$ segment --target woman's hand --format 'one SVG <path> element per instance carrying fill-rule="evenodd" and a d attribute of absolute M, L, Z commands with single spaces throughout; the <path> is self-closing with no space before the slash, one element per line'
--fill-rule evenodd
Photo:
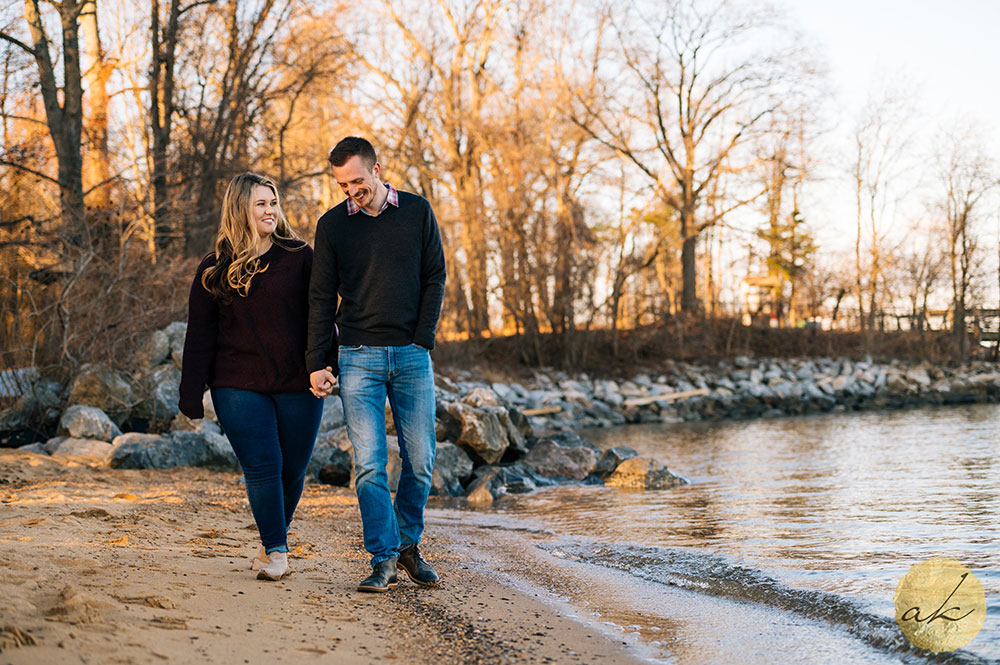
<path fill-rule="evenodd" d="M 324 369 L 315 371 L 310 374 L 310 392 L 318 398 L 325 398 L 331 394 L 338 381 L 336 376 L 332 374 L 332 367 L 328 366 Z"/>

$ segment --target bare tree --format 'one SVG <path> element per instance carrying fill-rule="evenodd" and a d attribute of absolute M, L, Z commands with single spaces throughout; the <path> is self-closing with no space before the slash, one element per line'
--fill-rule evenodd
<path fill-rule="evenodd" d="M 102 43 L 98 22 L 98 7 L 95 0 L 84 0 L 80 16 L 81 29 L 84 39 L 87 66 L 83 74 L 83 84 L 87 99 L 83 130 L 86 141 L 85 147 L 83 181 L 84 195 L 91 205 L 102 208 L 108 205 L 110 198 L 109 184 L 113 180 L 108 138 L 108 118 L 109 96 L 107 87 L 114 68 L 106 56 Z"/>
<path fill-rule="evenodd" d="M 71 245 L 81 245 L 86 233 L 83 202 L 82 155 L 81 149 L 83 120 L 82 85 L 79 40 L 80 16 L 87 2 L 72 0 L 51 3 L 57 12 L 62 30 L 61 49 L 62 69 L 61 78 L 57 74 L 39 0 L 24 0 L 24 17 L 30 36 L 30 45 L 6 31 L 0 31 L 0 38 L 30 54 L 35 62 L 47 127 L 57 156 L 58 176 L 54 179 L 42 172 L 35 172 L 36 176 L 59 185 L 61 212 L 65 236 Z M 22 164 L 5 160 L 3 164 L 24 169 Z"/>
<path fill-rule="evenodd" d="M 979 249 L 977 226 L 982 214 L 982 204 L 986 195 L 998 185 L 991 160 L 982 152 L 982 139 L 971 129 L 961 132 L 955 132 L 945 136 L 937 160 L 942 192 L 940 207 L 944 223 L 947 256 L 952 295 L 952 328 L 955 338 L 955 359 L 965 363 L 969 354 L 966 320 L 970 295 L 976 273 Z"/>
<path fill-rule="evenodd" d="M 910 102 L 903 96 L 887 92 L 877 96 L 871 96 L 862 111 L 854 131 L 854 152 L 851 172 L 855 193 L 856 228 L 855 249 L 855 287 L 860 325 L 866 351 L 872 352 L 872 334 L 876 324 L 883 285 L 884 270 L 889 261 L 886 238 L 901 188 L 909 144 Z"/>
<path fill-rule="evenodd" d="M 703 202 L 718 179 L 743 170 L 754 159 L 742 150 L 771 114 L 794 92 L 806 72 L 799 49 L 777 27 L 774 15 L 765 10 L 743 10 L 728 1 L 707 3 L 690 0 L 670 0 L 666 2 L 634 2 L 614 20 L 621 69 L 605 70 L 604 94 L 592 96 L 577 95 L 573 119 L 599 141 L 632 161 L 654 185 L 666 206 L 677 212 L 683 237 L 681 309 L 690 313 L 699 310 L 696 277 L 696 244 L 701 233 L 735 209 L 755 199 L 761 191 L 749 191 L 708 213 Z"/>

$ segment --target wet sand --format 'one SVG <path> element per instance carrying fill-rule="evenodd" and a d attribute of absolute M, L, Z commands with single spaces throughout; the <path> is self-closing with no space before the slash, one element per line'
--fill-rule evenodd
<path fill-rule="evenodd" d="M 0 449 L 0 538 L 3 544 L 4 575 L 0 575 L 0 664 L 111 663 L 413 662 L 418 663 L 642 663 L 633 648 L 611 635 L 571 618 L 561 609 L 490 574 L 489 555 L 463 541 L 469 530 L 428 528 L 421 550 L 443 576 L 439 589 L 421 589 L 401 576 L 400 586 L 384 594 L 358 594 L 356 584 L 366 573 L 368 556 L 362 548 L 360 518 L 352 490 L 308 484 L 289 541 L 293 574 L 279 582 L 258 581 L 248 567 L 259 541 L 238 475 L 188 468 L 161 471 L 120 471 L 78 458 L 59 458 Z"/>

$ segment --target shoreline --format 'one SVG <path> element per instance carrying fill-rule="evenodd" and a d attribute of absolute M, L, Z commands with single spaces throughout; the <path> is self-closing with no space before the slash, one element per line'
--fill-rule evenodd
<path fill-rule="evenodd" d="M 0 663 L 14 665 L 43 662 L 259 662 L 261 654 L 276 662 L 323 662 L 331 656 L 362 663 L 399 659 L 409 662 L 486 663 L 643 663 L 636 648 L 485 572 L 492 566 L 488 555 L 474 554 L 453 530 L 430 528 L 421 547 L 443 574 L 440 589 L 420 589 L 407 580 L 386 594 L 361 594 L 354 590 L 367 565 L 356 504 L 352 491 L 319 484 L 308 484 L 290 538 L 292 575 L 278 583 L 256 581 L 248 562 L 256 548 L 256 534 L 238 475 L 188 467 L 165 470 L 114 470 L 76 458 L 48 458 L 7 449 L 0 457 L 6 573 L 0 589 L 7 599 L 0 637 Z"/>
<path fill-rule="evenodd" d="M 698 421 L 737 421 L 819 413 L 879 410 L 899 410 L 926 406 L 1000 402 L 1000 365 L 987 361 L 974 361 L 963 367 L 946 367 L 925 362 L 878 362 L 831 358 L 776 359 L 740 357 L 711 364 L 668 360 L 628 378 L 609 379 L 551 369 L 536 369 L 531 380 L 522 382 L 506 377 L 498 382 L 483 378 L 484 371 L 446 368 L 439 382 L 439 391 L 462 395 L 481 387 L 494 391 L 503 405 L 521 410 L 538 433 L 641 423 L 674 423 Z"/>

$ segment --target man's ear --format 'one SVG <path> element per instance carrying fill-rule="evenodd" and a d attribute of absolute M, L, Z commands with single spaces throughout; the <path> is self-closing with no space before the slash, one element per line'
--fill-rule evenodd
<path fill-rule="evenodd" d="M 379 162 L 375 162 L 372 169 L 375 177 L 379 179 L 381 171 L 381 166 Z"/>

